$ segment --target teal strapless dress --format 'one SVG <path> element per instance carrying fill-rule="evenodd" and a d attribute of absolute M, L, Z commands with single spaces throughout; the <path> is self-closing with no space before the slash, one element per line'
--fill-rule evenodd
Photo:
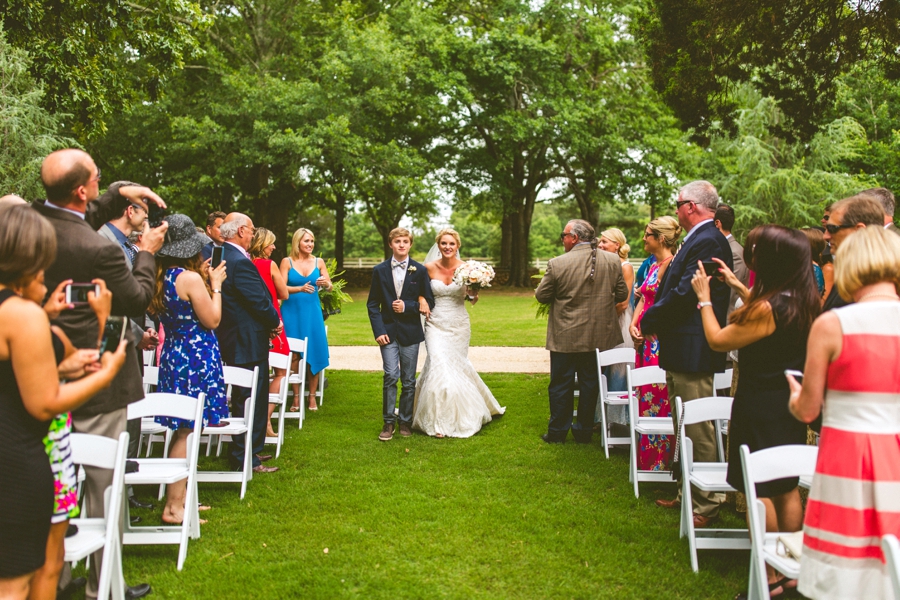
<path fill-rule="evenodd" d="M 299 292 L 290 294 L 289 298 L 282 303 L 281 310 L 285 333 L 287 337 L 301 339 L 308 338 L 307 361 L 311 372 L 313 376 L 329 366 L 329 353 L 324 321 L 320 303 L 318 293 L 311 293 Z M 294 268 L 291 260 L 291 267 L 288 272 L 287 286 L 302 286 L 309 282 L 315 287 L 315 282 L 320 276 L 318 264 L 307 278 L 303 276 Z"/>

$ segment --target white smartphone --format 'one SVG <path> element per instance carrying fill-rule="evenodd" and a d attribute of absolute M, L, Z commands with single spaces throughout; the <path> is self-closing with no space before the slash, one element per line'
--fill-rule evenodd
<path fill-rule="evenodd" d="M 92 283 L 73 283 L 66 286 L 65 291 L 66 304 L 84 304 L 88 303 L 88 293 L 93 291 L 96 297 L 100 295 L 100 286 Z"/>

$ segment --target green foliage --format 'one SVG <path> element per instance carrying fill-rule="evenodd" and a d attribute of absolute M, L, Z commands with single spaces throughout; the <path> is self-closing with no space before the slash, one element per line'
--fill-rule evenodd
<path fill-rule="evenodd" d="M 338 271 L 337 262 L 333 257 L 325 260 L 326 269 L 332 281 L 332 290 L 319 289 L 318 293 L 323 314 L 329 316 L 342 313 L 343 304 L 353 302 L 352 298 L 344 289 L 347 283 L 345 280 L 339 278 L 346 272 L 344 270 Z"/>
<path fill-rule="evenodd" d="M 42 0 L 0 0 L 0 18 L 12 46 L 29 50 L 33 60 L 31 70 L 48 91 L 43 103 L 52 113 L 72 115 L 71 127 L 80 137 L 92 136 L 103 132 L 109 119 L 133 102 L 157 97 L 170 77 L 198 52 L 197 33 L 209 24 L 210 16 L 202 11 L 199 3 L 186 0 L 157 0 L 144 5 L 122 0 L 76 0 L 61 2 Z"/>
<path fill-rule="evenodd" d="M 25 51 L 14 47 L 7 42 L 5 30 L 0 25 L 0 196 L 13 193 L 30 200 L 44 196 L 39 174 L 41 161 L 45 155 L 57 149 L 77 145 L 74 141 L 58 135 L 61 128 L 59 117 L 50 113 L 42 107 L 44 89 L 30 74 L 31 59 Z"/>
<path fill-rule="evenodd" d="M 778 126 L 780 136 L 812 139 L 834 100 L 836 78 L 867 57 L 881 63 L 894 80 L 900 73 L 900 15 L 895 2 L 848 2 L 844 0 L 651 0 L 639 21 L 639 29 L 653 74 L 654 87 L 687 128 L 693 128 L 702 138 L 719 122 L 729 131 L 735 124 L 730 120 L 738 103 L 735 94 L 738 83 L 753 82 L 764 96 L 772 96 L 784 112 L 784 119 Z"/>
<path fill-rule="evenodd" d="M 867 176 L 846 174 L 841 167 L 844 162 L 858 157 L 866 144 L 865 131 L 854 119 L 847 117 L 832 122 L 821 129 L 807 144 L 788 141 L 771 133 L 784 117 L 774 99 L 761 96 L 745 85 L 738 95 L 743 108 L 739 109 L 735 121 L 737 133 L 733 136 L 719 129 L 714 129 L 708 152 L 702 166 L 718 189 L 724 202 L 734 205 L 737 219 L 736 231 L 740 237 L 754 226 L 765 223 L 777 223 L 791 228 L 815 225 L 822 208 L 830 202 L 874 185 L 874 181 Z"/>
<path fill-rule="evenodd" d="M 537 257 L 546 258 L 560 254 L 562 249 L 559 236 L 565 225 L 550 205 L 538 204 L 535 208 L 535 216 L 529 233 L 530 241 L 531 258 Z"/>
<path fill-rule="evenodd" d="M 344 246 L 346 257 L 377 257 L 382 255 L 382 242 L 381 237 L 366 214 L 355 212 L 349 214 L 345 221 L 345 239 Z"/>

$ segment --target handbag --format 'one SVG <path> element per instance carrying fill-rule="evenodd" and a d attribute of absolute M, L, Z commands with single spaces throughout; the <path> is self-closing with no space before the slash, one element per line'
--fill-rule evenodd
<path fill-rule="evenodd" d="M 792 558 L 799 561 L 802 555 L 803 539 L 803 530 L 793 533 L 778 535 L 776 542 L 776 553 L 780 556 Z"/>

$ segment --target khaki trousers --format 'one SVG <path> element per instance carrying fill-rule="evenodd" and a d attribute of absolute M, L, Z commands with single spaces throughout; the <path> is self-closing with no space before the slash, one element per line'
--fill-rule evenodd
<path fill-rule="evenodd" d="M 112 485 L 113 471 L 92 467 L 85 467 L 84 496 L 84 517 L 103 517 L 105 512 L 104 501 L 104 491 Z M 122 432 L 126 430 L 126 407 L 107 413 L 86 417 L 76 417 L 73 413 L 73 427 L 75 432 L 102 436 L 117 439 Z M 100 567 L 102 563 L 103 549 L 92 554 L 85 597 L 93 599 L 97 597 Z M 71 579 L 71 573 L 67 563 L 60 580 L 60 587 L 64 587 Z M 120 533 L 120 544 L 122 540 L 124 519 L 124 508 L 121 512 Z M 120 500 L 124 502 L 124 497 Z"/>
<path fill-rule="evenodd" d="M 679 373 L 667 372 L 666 377 L 670 402 L 674 403 L 676 396 L 686 403 L 693 400 L 713 395 L 713 373 Z M 685 434 L 693 442 L 693 461 L 698 462 L 718 462 L 717 444 L 714 425 L 711 421 L 685 426 Z M 694 487 L 692 490 L 693 514 L 711 518 L 718 515 L 719 506 L 725 501 L 725 494 L 716 492 L 705 492 Z M 681 492 L 679 487 L 678 500 L 681 500 Z"/>

